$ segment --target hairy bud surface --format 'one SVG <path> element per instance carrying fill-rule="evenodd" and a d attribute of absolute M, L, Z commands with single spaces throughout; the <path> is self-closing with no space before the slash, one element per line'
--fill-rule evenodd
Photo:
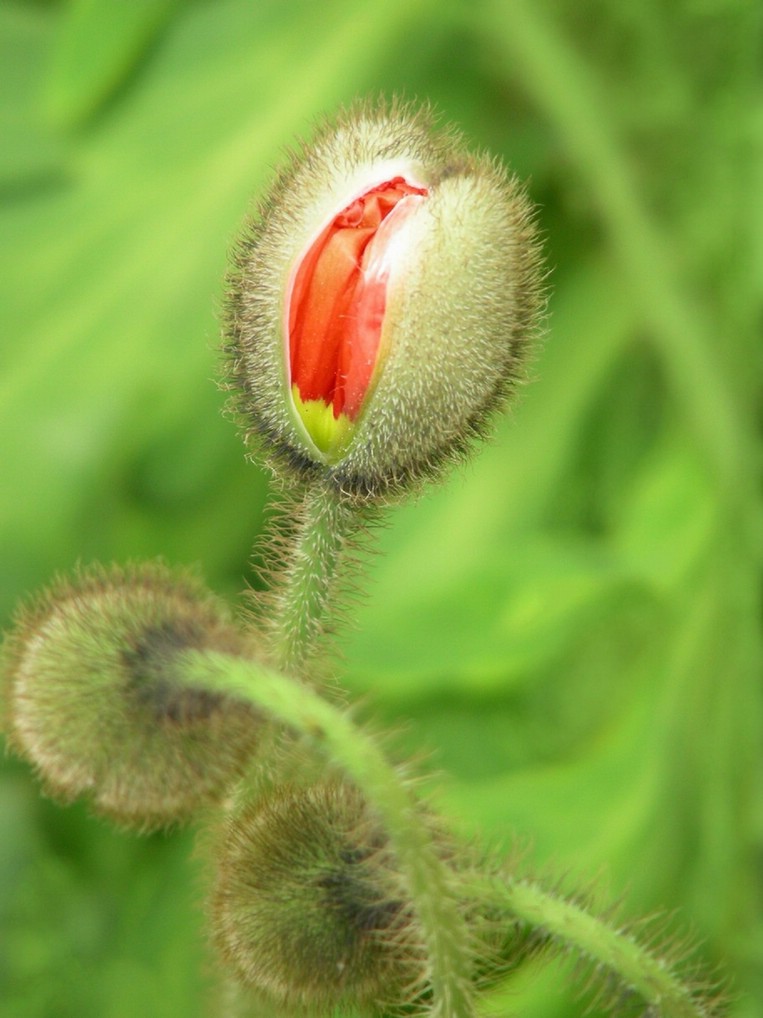
<path fill-rule="evenodd" d="M 490 157 L 469 153 L 457 132 L 436 130 L 430 113 L 394 104 L 385 108 L 360 103 L 323 127 L 282 172 L 241 236 L 229 282 L 224 328 L 236 411 L 247 437 L 255 439 L 277 469 L 309 479 L 318 477 L 347 495 L 372 500 L 396 494 L 435 474 L 466 450 L 521 379 L 527 346 L 537 331 L 541 300 L 539 248 L 528 199 L 518 182 Z"/>
<path fill-rule="evenodd" d="M 241 772 L 257 747 L 263 722 L 249 706 L 183 682 L 182 656 L 185 652 L 210 650 L 249 656 L 253 648 L 232 622 L 228 608 L 192 577 L 174 574 L 162 566 L 146 565 L 129 569 L 92 569 L 55 584 L 20 613 L 4 649 L 4 686 L 10 745 L 34 764 L 51 793 L 68 800 L 87 793 L 96 809 L 126 824 L 150 829 L 181 820 L 205 803 L 216 800 Z"/>
<path fill-rule="evenodd" d="M 250 803 L 228 817 L 216 858 L 218 874 L 211 907 L 214 937 L 222 957 L 244 986 L 279 1002 L 329 1009 L 342 1004 L 393 1004 L 402 987 L 415 983 L 421 955 L 414 924 L 386 839 L 358 792 L 344 784 L 324 783 L 304 789 L 276 788 L 269 800 Z"/>

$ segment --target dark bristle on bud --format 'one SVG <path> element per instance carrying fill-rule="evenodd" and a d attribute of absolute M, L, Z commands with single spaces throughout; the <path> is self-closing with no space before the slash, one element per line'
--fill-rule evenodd
<path fill-rule="evenodd" d="M 96 810 L 124 824 L 150 830 L 183 820 L 205 805 L 220 799 L 257 750 L 264 721 L 247 705 L 183 682 L 182 656 L 189 651 L 213 651 L 253 657 L 252 641 L 233 622 L 228 607 L 192 576 L 155 564 L 122 569 L 93 568 L 57 582 L 21 611 L 3 649 L 3 695 L 9 746 L 32 762 L 51 794 L 68 801 L 86 793 Z"/>
<path fill-rule="evenodd" d="M 216 854 L 217 875 L 211 906 L 213 936 L 221 958 L 244 987 L 280 1004 L 300 1006 L 320 1013 L 348 1003 L 391 1008 L 422 979 L 423 968 L 421 943 L 386 838 L 357 790 L 345 784 L 326 782 L 306 789 L 280 788 L 268 799 L 247 803 L 227 818 Z"/>

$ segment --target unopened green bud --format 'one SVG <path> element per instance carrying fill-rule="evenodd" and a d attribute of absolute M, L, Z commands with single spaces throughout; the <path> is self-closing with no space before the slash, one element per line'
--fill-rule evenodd
<path fill-rule="evenodd" d="M 183 683 L 182 658 L 185 652 L 209 650 L 251 656 L 252 647 L 232 621 L 227 607 L 190 576 L 173 574 L 163 566 L 153 565 L 120 570 L 92 569 L 56 583 L 21 612 L 3 650 L 4 694 L 10 746 L 33 763 L 51 794 L 68 800 L 87 793 L 96 809 L 126 824 L 153 829 L 185 818 L 201 806 L 220 797 L 242 771 L 256 749 L 263 723 L 249 706 Z"/>
<path fill-rule="evenodd" d="M 434 131 L 430 113 L 399 106 L 378 109 L 361 103 L 325 126 L 282 172 L 242 236 L 229 282 L 225 329 L 237 413 L 247 437 L 255 438 L 276 467 L 309 479 L 319 478 L 348 495 L 372 499 L 397 494 L 421 479 L 435 474 L 466 450 L 522 376 L 527 343 L 536 334 L 541 303 L 540 256 L 531 207 L 519 183 L 489 156 L 469 154 L 455 131 Z"/>
<path fill-rule="evenodd" d="M 213 934 L 221 956 L 242 985 L 278 1003 L 308 1007 L 311 1011 L 330 1010 L 342 1004 L 392 1006 L 421 979 L 425 967 L 415 923 L 385 835 L 361 796 L 345 784 L 325 783 L 305 789 L 275 788 L 269 799 L 256 801 L 237 809 L 227 820 L 215 858 L 218 874 L 211 905 Z"/>

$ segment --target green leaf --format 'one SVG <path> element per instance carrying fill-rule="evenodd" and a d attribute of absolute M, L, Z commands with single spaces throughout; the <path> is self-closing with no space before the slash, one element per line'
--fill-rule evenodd
<path fill-rule="evenodd" d="M 44 102 L 48 114 L 55 123 L 68 126 L 80 123 L 93 114 L 127 82 L 130 75 L 147 55 L 181 0 L 72 0 L 65 7 L 45 89 Z"/>

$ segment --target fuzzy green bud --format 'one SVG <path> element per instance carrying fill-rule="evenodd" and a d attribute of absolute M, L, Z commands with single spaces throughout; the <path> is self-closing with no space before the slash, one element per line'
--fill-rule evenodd
<path fill-rule="evenodd" d="M 226 305 L 225 332 L 233 385 L 239 392 L 233 404 L 247 437 L 256 439 L 276 468 L 308 480 L 319 478 L 347 495 L 375 499 L 400 493 L 464 453 L 521 378 L 527 345 L 537 330 L 541 302 L 540 257 L 530 204 L 518 182 L 490 157 L 468 153 L 456 131 L 435 131 L 430 113 L 396 105 L 383 109 L 360 103 L 325 126 L 279 175 L 239 242 Z"/>
<path fill-rule="evenodd" d="M 277 787 L 268 799 L 247 803 L 228 816 L 215 857 L 218 873 L 211 906 L 213 935 L 221 957 L 243 986 L 279 1003 L 326 1011 L 343 1004 L 393 1006 L 418 983 L 425 968 L 416 925 L 385 836 L 362 797 L 348 785 L 328 782 L 304 789 Z"/>
<path fill-rule="evenodd" d="M 95 568 L 56 583 L 20 612 L 3 651 L 4 696 L 10 746 L 33 763 L 51 794 L 69 800 L 86 793 L 96 810 L 126 824 L 148 829 L 180 821 L 205 804 L 219 799 L 256 751 L 263 723 L 249 706 L 183 683 L 182 658 L 187 651 L 218 651 L 251 657 L 252 647 L 232 621 L 227 606 L 208 592 L 193 576 L 175 574 L 159 564 L 120 570 Z"/>

